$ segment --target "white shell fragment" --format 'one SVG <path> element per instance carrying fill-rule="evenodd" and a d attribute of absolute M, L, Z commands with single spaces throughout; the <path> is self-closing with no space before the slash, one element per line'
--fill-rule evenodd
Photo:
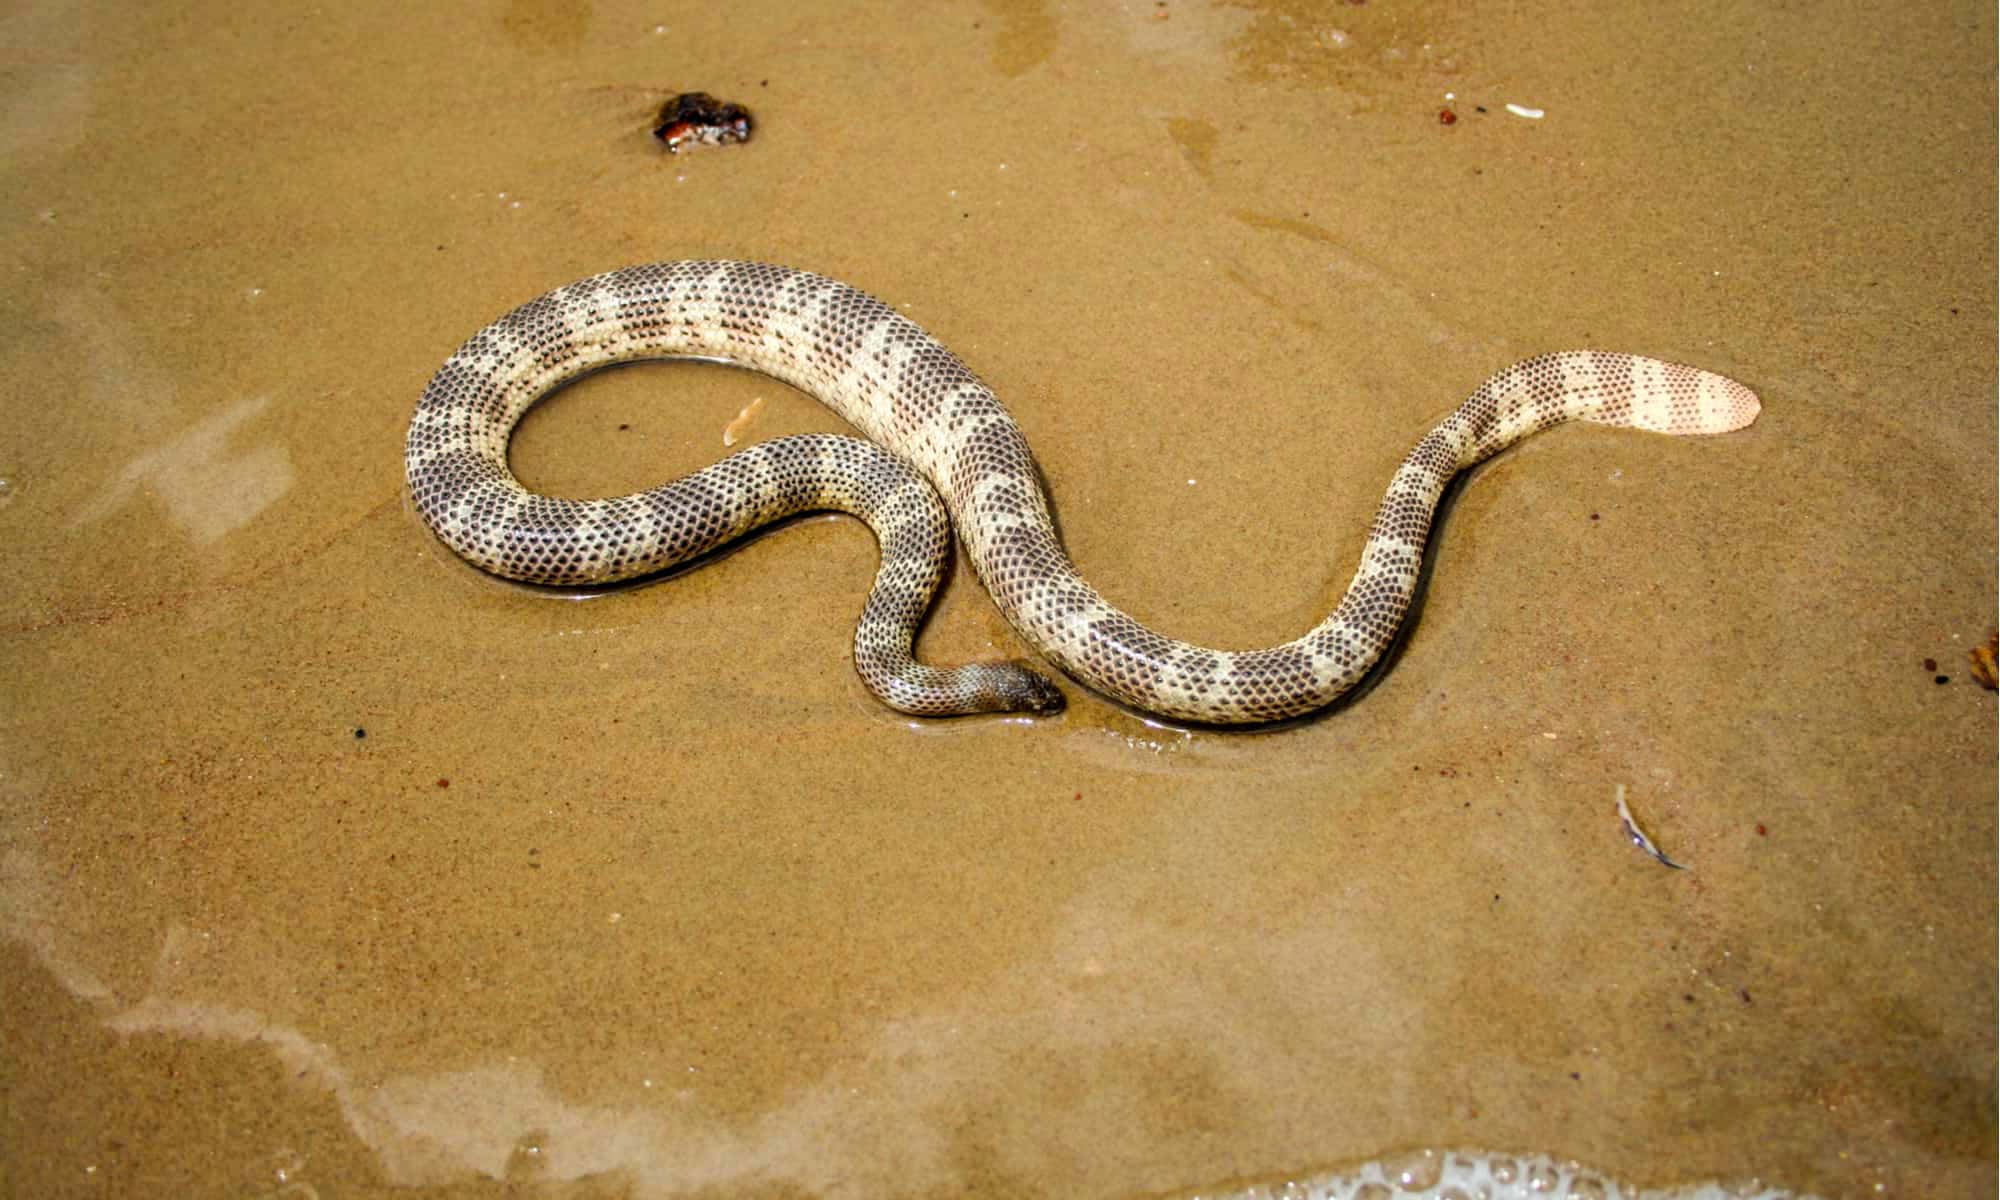
<path fill-rule="evenodd" d="M 1656 859 L 1665 866 L 1679 870 L 1687 869 L 1684 865 L 1671 860 L 1638 825 L 1627 803 L 1625 784 L 1616 785 L 1616 799 L 1617 811 L 1625 832 L 1635 845 Z"/>

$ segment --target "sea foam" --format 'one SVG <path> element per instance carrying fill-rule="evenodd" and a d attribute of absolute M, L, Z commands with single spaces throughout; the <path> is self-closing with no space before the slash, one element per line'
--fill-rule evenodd
<path fill-rule="evenodd" d="M 1711 1181 L 1660 1188 L 1637 1188 L 1581 1164 L 1544 1155 L 1522 1155 L 1462 1150 L 1421 1150 L 1365 1163 L 1357 1167 L 1248 1186 L 1236 1183 L 1178 1194 L 1178 1200 L 1813 1200 L 1808 1196 L 1752 1179 L 1734 1182 Z"/>

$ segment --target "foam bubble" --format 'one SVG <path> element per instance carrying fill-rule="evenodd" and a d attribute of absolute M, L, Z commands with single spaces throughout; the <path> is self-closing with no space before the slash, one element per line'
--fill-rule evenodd
<path fill-rule="evenodd" d="M 1344 1170 L 1239 1188 L 1211 1188 L 1183 1194 L 1182 1200 L 1813 1200 L 1805 1195 L 1751 1180 L 1726 1183 L 1715 1181 L 1640 1190 L 1572 1160 L 1559 1160 L 1546 1155 L 1508 1155 L 1481 1151 L 1425 1149 L 1388 1157 Z"/>

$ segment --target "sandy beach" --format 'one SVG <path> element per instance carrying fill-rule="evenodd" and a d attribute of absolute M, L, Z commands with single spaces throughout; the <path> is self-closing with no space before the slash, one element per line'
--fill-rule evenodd
<path fill-rule="evenodd" d="M 1969 669 L 1996 622 L 1996 61 L 1992 5 L 1199 2 L 722 5 L 518 0 L 483 6 L 32 5 L 0 18 L 1 307 L 0 533 L 10 585 L 0 596 L 0 1194 L 25 1197 L 1151 1197 L 1226 1193 L 1429 1147 L 1555 1155 L 1643 1188 L 1742 1178 L 1829 1197 L 1996 1194 L 1996 698 Z M 1067 680 L 1061 716 L 915 721 L 881 707 L 855 677 L 851 637 L 877 556 L 866 527 L 836 515 L 791 522 L 692 572 L 584 599 L 497 582 L 452 557 L 408 506 L 402 449 L 413 406 L 440 362 L 493 317 L 563 283 L 634 262 L 717 257 L 785 263 L 854 283 L 925 326 L 995 389 L 1032 443 L 1072 557 L 1108 598 L 1174 637 L 1239 649 L 1295 637 L 1339 599 L 1390 475 L 1420 435 L 1497 369 L 1546 350 L 1608 348 L 1698 365 L 1756 389 L 1761 420 L 1717 439 L 1565 425 L 1474 469 L 1435 528 L 1423 606 L 1389 670 L 1358 700 L 1277 729 L 1235 733 L 1152 721 Z M 758 374 L 677 362 L 605 371 L 532 410 L 513 438 L 512 465 L 538 491 L 592 497 L 646 488 L 721 458 L 726 427 L 747 441 L 845 427 L 813 398 Z M 961 559 L 919 643 L 931 662 L 1034 657 Z M 669 155 L 650 133 L 663 100 L 697 88 L 751 109 L 752 140 Z M 1688 870 L 1665 869 L 1625 837 L 1618 799 Z"/>

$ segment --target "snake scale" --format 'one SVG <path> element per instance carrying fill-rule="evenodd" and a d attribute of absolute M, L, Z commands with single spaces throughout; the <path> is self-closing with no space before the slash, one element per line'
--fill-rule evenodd
<path fill-rule="evenodd" d="M 804 271 L 743 261 L 683 261 L 631 267 L 581 280 L 526 303 L 472 336 L 438 371 L 416 406 L 404 460 L 413 506 L 446 546 L 482 569 L 519 581 L 565 586 L 605 583 L 662 571 L 796 512 L 834 508 L 864 517 L 879 539 L 882 562 L 857 629 L 854 662 L 866 685 L 894 709 L 920 715 L 1061 709 L 1063 696 L 1046 678 L 1019 662 L 931 668 L 913 659 L 912 640 L 950 556 L 954 528 L 996 606 L 1030 645 L 1072 677 L 1141 711 L 1215 725 L 1263 723 L 1318 710 L 1358 682 L 1392 643 L 1414 591 L 1435 505 L 1451 476 L 1530 434 L 1573 419 L 1673 434 L 1718 434 L 1748 426 L 1760 411 L 1755 394 L 1737 382 L 1696 368 L 1625 354 L 1581 350 L 1543 355 L 1501 370 L 1423 437 L 1395 473 L 1372 525 L 1354 579 L 1331 615 L 1299 639 L 1262 650 L 1216 651 L 1164 637 L 1118 610 L 1078 575 L 1060 541 L 1024 434 L 990 390 L 949 350 L 891 307 L 848 285 Z M 656 357 L 723 361 L 769 374 L 818 398 L 868 437 L 813 435 L 775 439 L 645 493 L 585 501 L 528 492 L 512 475 L 506 457 L 514 425 L 535 402 L 571 379 L 609 364 Z"/>

